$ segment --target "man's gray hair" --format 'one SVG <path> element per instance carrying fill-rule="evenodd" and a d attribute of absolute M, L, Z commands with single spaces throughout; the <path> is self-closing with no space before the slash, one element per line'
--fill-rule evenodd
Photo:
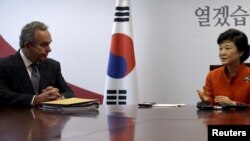
<path fill-rule="evenodd" d="M 27 42 L 32 43 L 30 44 L 35 44 L 36 41 L 35 40 L 34 34 L 36 30 L 47 30 L 48 28 L 48 26 L 41 22 L 37 21 L 33 21 L 29 23 L 24 26 L 21 32 L 21 34 L 19 38 L 20 39 L 19 44 L 19 45 L 22 49 L 24 47 L 24 43 Z"/>

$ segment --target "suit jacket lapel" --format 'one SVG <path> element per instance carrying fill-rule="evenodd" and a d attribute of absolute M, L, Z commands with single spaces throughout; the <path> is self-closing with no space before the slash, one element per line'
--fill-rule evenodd
<path fill-rule="evenodd" d="M 23 81 L 24 82 L 20 85 L 23 85 L 24 89 L 28 90 L 29 93 L 34 93 L 34 89 L 33 88 L 32 83 L 28 74 L 27 70 L 23 61 L 20 54 L 20 50 L 14 55 L 16 56 L 16 60 L 15 63 L 17 71 L 16 71 L 19 78 L 19 79 Z"/>

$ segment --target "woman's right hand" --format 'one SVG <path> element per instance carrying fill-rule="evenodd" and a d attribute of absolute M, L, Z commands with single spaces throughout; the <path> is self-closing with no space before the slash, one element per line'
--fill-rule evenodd
<path fill-rule="evenodd" d="M 210 98 L 206 93 L 205 86 L 203 86 L 203 90 L 197 90 L 197 93 L 199 97 L 202 102 L 210 102 Z"/>

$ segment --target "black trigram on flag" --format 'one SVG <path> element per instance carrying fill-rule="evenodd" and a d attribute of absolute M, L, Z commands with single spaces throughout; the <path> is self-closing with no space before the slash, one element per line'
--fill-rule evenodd
<path fill-rule="evenodd" d="M 107 90 L 107 99 L 106 104 L 109 105 L 126 105 L 127 103 L 126 104 L 127 96 L 127 90 Z"/>
<path fill-rule="evenodd" d="M 129 20 L 129 7 L 128 6 L 124 7 L 118 7 L 120 6 L 116 7 L 115 18 L 114 17 L 114 22 L 128 22 Z"/>

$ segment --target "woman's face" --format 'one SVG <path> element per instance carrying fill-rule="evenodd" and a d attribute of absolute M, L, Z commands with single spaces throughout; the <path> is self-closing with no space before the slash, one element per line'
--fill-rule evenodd
<path fill-rule="evenodd" d="M 233 41 L 228 40 L 226 40 L 222 42 L 219 46 L 219 56 L 221 61 L 223 65 L 238 64 L 240 64 L 240 57 L 242 56 L 243 52 L 239 52 L 236 46 Z"/>

